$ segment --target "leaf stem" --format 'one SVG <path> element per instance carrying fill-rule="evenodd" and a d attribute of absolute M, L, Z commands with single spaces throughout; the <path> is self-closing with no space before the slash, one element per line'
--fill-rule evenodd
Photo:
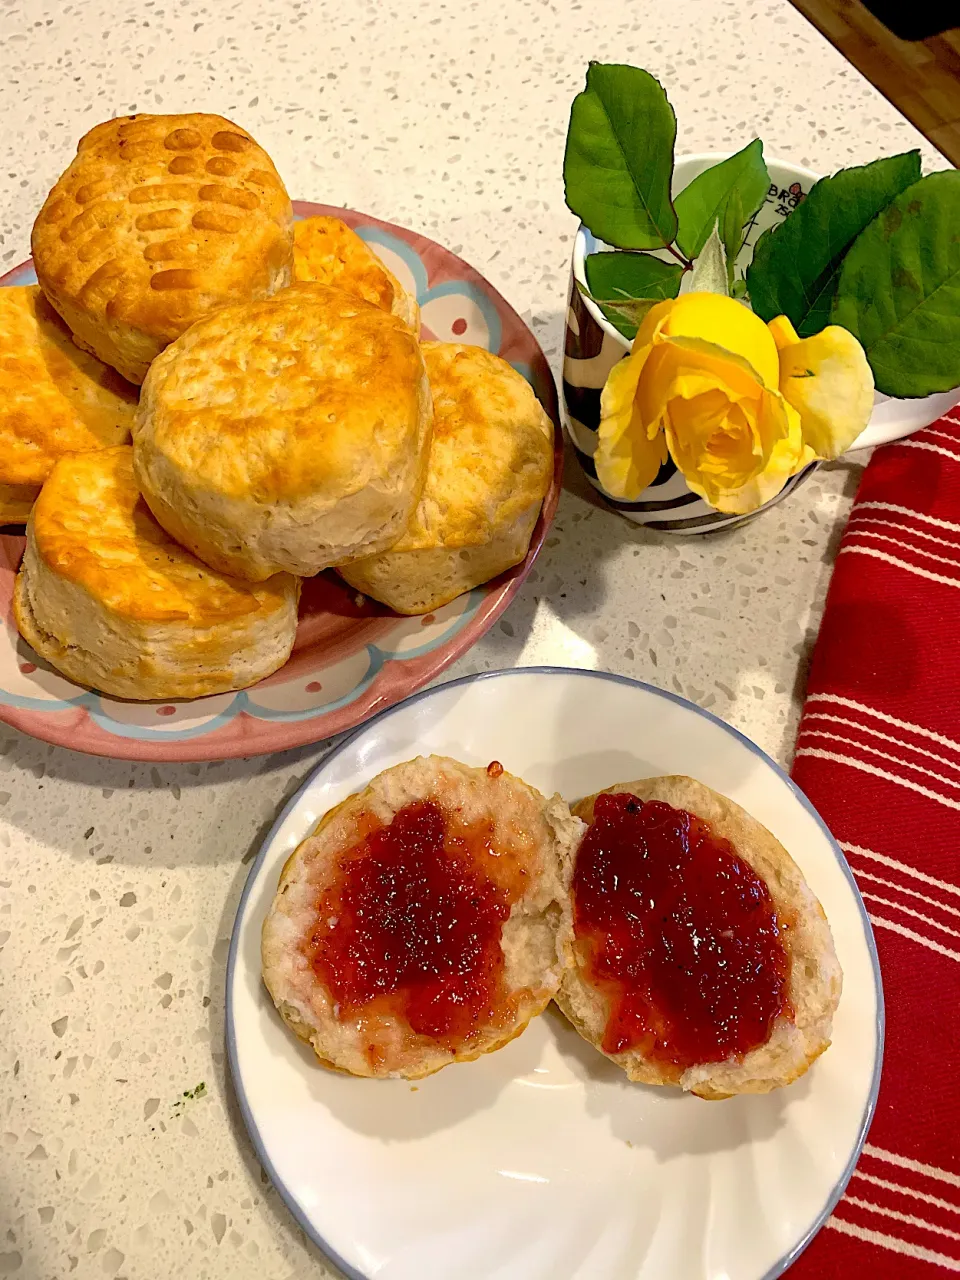
<path fill-rule="evenodd" d="M 684 272 L 692 270 L 693 266 L 692 262 L 679 252 L 673 244 L 663 246 L 680 262 L 683 267 Z"/>
<path fill-rule="evenodd" d="M 668 244 L 658 247 L 667 251 L 683 266 L 684 273 L 693 269 L 693 262 L 687 258 L 675 248 L 674 244 Z M 643 256 L 651 252 L 651 250 L 645 250 L 630 248 L 625 249 L 619 249 L 616 251 L 631 254 L 637 254 Z"/>

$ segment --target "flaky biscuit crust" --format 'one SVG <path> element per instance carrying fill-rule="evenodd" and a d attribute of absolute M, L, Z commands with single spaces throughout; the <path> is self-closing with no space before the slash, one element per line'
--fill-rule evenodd
<path fill-rule="evenodd" d="M 340 572 L 350 585 L 403 614 L 428 613 L 525 559 L 533 530 L 553 473 L 553 425 L 525 379 L 503 359 L 477 346 L 431 342 L 421 346 L 434 404 L 434 425 L 423 495 L 404 533 L 386 552 L 345 565 Z"/>
<path fill-rule="evenodd" d="M 416 300 L 408 295 L 400 283 L 358 234 L 339 219 L 331 216 L 317 216 L 296 221 L 294 225 L 294 280 L 300 282 L 314 282 L 341 289 L 398 316 L 415 331 L 419 332 L 419 313 Z"/>
<path fill-rule="evenodd" d="M 196 324 L 157 359 L 144 385 L 134 430 L 135 465 L 143 493 L 159 523 L 203 561 L 219 570 L 258 582 L 283 569 L 304 576 L 390 545 L 403 531 L 421 493 L 433 408 L 418 339 L 399 318 L 340 291 L 316 284 L 298 284 L 267 300 L 221 311 Z"/>
<path fill-rule="evenodd" d="M 67 328 L 36 285 L 0 289 L 0 519 L 26 518 L 33 498 L 57 459 L 67 453 L 106 448 L 125 443 L 129 438 L 137 401 L 137 389 L 98 359 L 76 347 Z M 22 486 L 22 497 L 10 491 Z"/>
<path fill-rule="evenodd" d="M 39 485 L 8 485 L 0 484 L 0 525 L 22 524 L 26 522 L 41 488 Z"/>
<path fill-rule="evenodd" d="M 268 296 L 290 282 L 293 256 L 292 205 L 270 158 L 244 129 L 215 114 L 131 115 L 99 124 L 80 140 L 76 157 L 52 189 L 33 227 L 32 252 L 40 286 L 84 349 L 91 350 L 133 383 L 141 383 L 152 360 L 166 345 L 202 316 L 223 306 Z"/>
<path fill-rule="evenodd" d="M 75 681 L 115 696 L 137 699 L 190 698 L 247 686 L 276 670 L 289 656 L 296 630 L 299 581 L 285 574 L 257 586 L 216 574 L 168 537 L 141 499 L 134 480 L 131 447 L 123 447 L 69 456 L 57 462 L 35 505 L 27 528 L 27 546 L 16 584 L 15 617 L 22 636 L 51 664 Z"/>

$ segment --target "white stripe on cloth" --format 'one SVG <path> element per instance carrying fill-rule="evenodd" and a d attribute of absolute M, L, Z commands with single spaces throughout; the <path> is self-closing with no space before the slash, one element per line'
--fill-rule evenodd
<path fill-rule="evenodd" d="M 872 557 L 915 574 L 928 580 L 951 586 L 960 589 L 960 579 L 952 579 L 918 567 L 874 548 L 846 544 L 839 550 L 838 555 L 849 554 L 860 554 Z"/>
<path fill-rule="evenodd" d="M 900 911 L 952 937 L 960 938 L 960 930 L 949 927 L 922 913 L 913 908 L 868 891 L 862 891 L 862 897 L 866 900 Z"/>
<path fill-rule="evenodd" d="M 960 1214 L 960 1206 L 926 1192 L 916 1190 L 902 1183 L 896 1183 L 866 1172 L 858 1167 L 854 1171 L 853 1178 L 865 1181 L 875 1186 L 931 1204 L 941 1209 Z"/>
<path fill-rule="evenodd" d="M 885 928 L 918 943 L 943 956 L 960 962 L 960 952 L 948 948 L 931 939 L 927 938 L 908 928 L 896 922 L 870 914 L 869 918 L 874 925 Z"/>
<path fill-rule="evenodd" d="M 952 522 L 923 513 L 902 505 L 881 501 L 867 501 L 858 503 L 854 509 L 854 514 L 867 510 L 880 510 L 893 512 L 909 516 L 939 528 L 960 532 L 960 523 Z"/>
<path fill-rule="evenodd" d="M 950 441 L 960 446 L 960 436 L 956 433 L 952 433 L 940 430 L 930 427 L 916 434 L 926 436 L 932 436 Z"/>
<path fill-rule="evenodd" d="M 812 735 L 849 746 L 902 766 L 931 779 L 960 791 L 960 781 L 950 778 L 864 742 L 839 734 L 827 729 L 809 728 L 806 732 Z"/>
<path fill-rule="evenodd" d="M 871 859 L 881 864 L 911 875 L 922 882 L 960 896 L 960 887 L 946 881 L 936 878 L 918 870 L 907 864 L 859 845 L 841 842 L 841 847 L 845 852 L 855 854 L 865 858 Z"/>
<path fill-rule="evenodd" d="M 920 449 L 935 452 L 954 461 L 960 461 L 960 450 L 954 452 L 935 444 L 910 439 L 897 442 L 898 447 Z"/>
<path fill-rule="evenodd" d="M 810 757 L 848 765 L 863 772 L 879 777 L 905 787 L 936 801 L 950 808 L 960 810 L 960 801 L 944 796 L 924 786 L 852 757 L 814 748 L 803 747 L 796 751 L 795 758 Z"/>
<path fill-rule="evenodd" d="M 960 917 L 960 909 L 940 902 L 936 899 L 888 879 L 858 867 L 855 871 L 858 881 L 865 879 L 910 896 L 933 906 L 938 910 Z"/>
<path fill-rule="evenodd" d="M 858 1226 L 839 1218 L 835 1215 L 827 1220 L 826 1226 L 858 1239 L 915 1259 L 940 1265 L 948 1270 L 960 1272 L 960 1259 L 952 1258 L 942 1253 L 915 1245 L 896 1237 Z"/>
<path fill-rule="evenodd" d="M 809 721 L 814 720 L 835 723 L 867 733 L 888 742 L 931 759 L 948 768 L 960 772 L 960 760 L 956 763 L 941 755 L 922 747 L 916 746 L 893 735 L 885 733 L 866 724 L 845 717 L 833 715 L 826 712 L 806 711 L 799 732 L 801 737 L 805 732 L 816 733 L 821 731 L 809 727 Z"/>
<path fill-rule="evenodd" d="M 861 702 L 844 696 L 822 692 L 809 695 L 805 705 L 815 702 L 829 701 L 863 713 L 896 727 L 906 729 L 918 735 L 929 739 L 954 750 L 960 754 L 960 743 L 946 736 L 913 722 L 901 719 L 873 708 Z"/>
<path fill-rule="evenodd" d="M 845 1202 L 879 1215 L 934 1233 L 942 1235 L 950 1239 L 960 1241 L 960 1233 L 947 1228 L 932 1224 L 914 1215 L 903 1213 L 848 1194 L 844 1198 Z"/>
<path fill-rule="evenodd" d="M 895 521 L 889 518 L 860 515 L 859 509 L 855 509 L 850 518 L 849 524 L 852 525 L 855 521 L 860 524 L 878 525 L 896 530 L 900 532 L 960 551 L 960 541 L 954 542 Z M 850 532 L 862 532 L 858 529 Z"/>
<path fill-rule="evenodd" d="M 903 1169 L 909 1170 L 960 1188 L 960 1174 L 959 1174 L 906 1157 L 868 1143 L 862 1148 L 865 1154 Z"/>
<path fill-rule="evenodd" d="M 854 537 L 871 538 L 892 544 L 914 554 L 923 556 L 936 562 L 951 565 L 957 564 L 960 560 L 960 545 L 956 546 L 957 555 L 953 557 L 946 557 L 916 546 L 887 534 L 878 533 L 872 530 L 848 529 L 845 537 L 849 546 L 849 539 Z"/>

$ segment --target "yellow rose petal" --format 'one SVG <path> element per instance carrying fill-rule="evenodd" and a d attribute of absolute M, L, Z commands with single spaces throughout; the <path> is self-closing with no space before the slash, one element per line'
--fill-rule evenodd
<path fill-rule="evenodd" d="M 657 426 L 665 426 L 667 418 L 672 413 L 674 422 L 678 412 L 689 422 L 691 431 L 699 429 L 708 410 L 707 405 L 722 405 L 724 414 L 736 400 L 729 390 L 699 371 L 681 367 L 671 371 L 669 376 L 662 379 L 644 379 L 638 399 L 642 420 L 648 420 L 650 411 L 657 406 Z M 656 372 L 656 364 L 661 363 L 654 357 L 651 362 L 651 373 Z M 648 405 L 647 396 L 651 397 Z"/>
<path fill-rule="evenodd" d="M 701 397 L 701 403 L 674 401 L 670 407 L 670 420 L 666 435 L 670 452 L 690 488 L 719 510 L 727 510 L 728 495 L 740 492 L 756 471 L 760 460 L 756 457 L 754 423 L 742 407 L 726 404 L 718 414 L 716 404 L 702 403 L 713 397 Z"/>
<path fill-rule="evenodd" d="M 640 414 L 638 404 L 638 386 L 651 351 L 650 345 L 641 345 L 635 340 L 631 354 L 619 362 L 609 373 L 601 395 L 601 420 L 598 431 L 598 446 L 594 456 L 598 479 L 608 493 L 615 498 L 625 501 L 635 501 L 644 488 L 652 482 L 667 456 L 662 434 L 654 432 L 655 439 L 651 439 Z"/>
<path fill-rule="evenodd" d="M 635 415 L 635 404 L 639 379 L 651 348 L 635 348 L 632 353 L 617 363 L 610 371 L 601 393 L 601 420 L 599 426 L 600 439 L 613 443 L 626 431 L 631 429 Z"/>
<path fill-rule="evenodd" d="M 737 486 L 712 484 L 709 495 L 701 488 L 695 489 L 719 510 L 727 514 L 748 514 L 773 499 L 781 492 L 788 479 L 798 470 L 803 453 L 803 448 L 798 415 L 777 393 L 766 392 L 759 404 L 755 426 L 759 438 L 770 445 L 762 466 Z M 687 482 L 691 488 L 696 488 L 688 477 Z"/>
<path fill-rule="evenodd" d="M 764 386 L 758 374 L 745 358 L 705 340 L 691 336 L 664 337 L 654 348 L 652 352 L 660 358 L 660 352 L 672 349 L 673 355 L 669 358 L 676 361 L 678 367 L 700 370 L 707 376 L 728 388 L 731 395 L 757 397 Z"/>
<path fill-rule="evenodd" d="M 731 498 L 731 504 L 720 509 L 742 513 L 752 511 L 774 498 L 781 492 L 788 479 L 810 459 L 805 458 L 799 414 L 775 392 L 764 395 L 758 426 L 761 436 L 774 441 L 763 468 Z"/>
<path fill-rule="evenodd" d="M 776 344 L 767 325 L 744 305 L 733 299 L 717 294 L 697 292 L 686 294 L 677 299 L 662 328 L 662 335 L 669 337 L 690 337 L 702 339 L 746 359 L 767 388 L 776 389 L 778 385 L 778 365 Z"/>
<path fill-rule="evenodd" d="M 616 442 L 601 439 L 594 457 L 597 476 L 602 486 L 612 497 L 624 501 L 636 501 L 647 486 L 653 482 L 662 464 L 667 458 L 666 446 L 662 432 L 658 432 L 652 440 L 642 430 L 623 433 Z"/>
<path fill-rule="evenodd" d="M 633 344 L 633 348 L 651 345 L 657 338 L 663 326 L 667 321 L 676 304 L 675 299 L 668 299 L 655 305 L 648 311 L 639 328 Z"/>
<path fill-rule="evenodd" d="M 784 315 L 780 315 L 768 323 L 768 328 L 779 352 L 788 346 L 798 343 L 800 338 L 788 317 Z"/>
<path fill-rule="evenodd" d="M 709 342 L 691 337 L 670 337 L 653 346 L 636 393 L 642 421 L 655 418 L 664 425 L 670 453 L 691 489 L 722 510 L 726 494 L 743 489 L 764 466 L 775 439 L 765 443 L 758 426 L 762 399 L 768 394 L 744 358 L 726 351 Z"/>
<path fill-rule="evenodd" d="M 874 403 L 874 385 L 872 373 L 861 345 L 850 332 L 839 326 L 829 326 L 817 334 L 782 347 L 779 353 L 781 394 L 799 413 L 804 441 L 818 458 L 834 459 L 851 445 L 868 424 Z"/>

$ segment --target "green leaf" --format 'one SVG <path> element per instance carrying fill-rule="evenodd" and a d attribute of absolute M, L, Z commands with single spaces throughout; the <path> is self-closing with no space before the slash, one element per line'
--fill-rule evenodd
<path fill-rule="evenodd" d="M 662 261 L 644 253 L 592 253 L 585 258 L 585 274 L 591 299 L 596 302 L 605 316 L 628 338 L 633 338 L 646 312 L 657 302 L 677 296 L 684 269 L 679 263 Z"/>
<path fill-rule="evenodd" d="M 729 296 L 729 280 L 727 262 L 724 247 L 719 234 L 719 224 L 715 224 L 714 229 L 704 245 L 694 267 L 690 284 L 691 292 L 708 292 Z"/>
<path fill-rule="evenodd" d="M 662 300 L 677 297 L 683 269 L 680 263 L 664 261 L 646 254 L 606 252 L 587 255 L 585 262 L 585 276 L 592 294 L 605 300 L 621 297 Z"/>
<path fill-rule="evenodd" d="M 618 302 L 598 303 L 604 315 L 624 337 L 632 342 L 648 312 L 660 301 L 656 299 L 624 299 Z"/>
<path fill-rule="evenodd" d="M 762 205 L 769 189 L 770 181 L 763 157 L 763 143 L 757 138 L 736 154 L 704 171 L 677 196 L 674 201 L 679 224 L 677 243 L 682 252 L 692 259 L 698 256 L 717 222 L 724 228 L 729 203 L 736 196 L 740 202 L 740 230 Z M 726 252 L 732 264 L 740 247 L 739 243 L 734 252 Z"/>
<path fill-rule="evenodd" d="M 591 63 L 587 71 L 586 88 L 573 101 L 564 160 L 565 195 L 568 206 L 596 236 L 612 246 L 630 249 L 658 248 L 672 243 L 677 233 L 677 218 L 670 197 L 677 120 L 661 85 L 648 72 L 626 65 Z"/>
<path fill-rule="evenodd" d="M 844 260 L 832 316 L 834 322 L 850 330 L 863 344 L 879 391 L 895 397 L 918 397 L 960 386 L 960 171 L 952 169 L 931 174 L 906 189 L 859 236 Z"/>
<path fill-rule="evenodd" d="M 919 151 L 911 151 L 863 166 L 845 169 L 816 183 L 805 200 L 777 227 L 769 229 L 758 239 L 746 279 L 753 309 L 765 322 L 785 313 L 802 337 L 818 333 L 828 322 L 845 254 L 862 231 L 892 200 L 921 177 Z"/>

